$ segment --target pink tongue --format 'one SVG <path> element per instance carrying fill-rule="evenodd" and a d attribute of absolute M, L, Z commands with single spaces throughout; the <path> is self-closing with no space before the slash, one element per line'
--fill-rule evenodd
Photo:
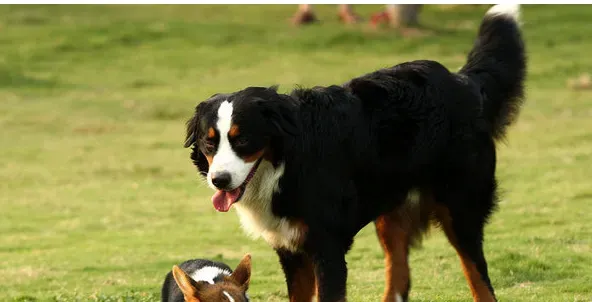
<path fill-rule="evenodd" d="M 222 212 L 227 212 L 230 208 L 233 203 L 237 200 L 241 192 L 241 187 L 231 191 L 226 191 L 218 190 L 212 197 L 212 201 L 214 206 L 217 211 Z"/>

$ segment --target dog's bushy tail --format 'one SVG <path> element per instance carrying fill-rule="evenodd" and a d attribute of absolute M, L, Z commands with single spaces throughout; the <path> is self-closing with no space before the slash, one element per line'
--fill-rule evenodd
<path fill-rule="evenodd" d="M 518 114 L 524 98 L 524 82 L 526 74 L 526 58 L 524 45 L 519 25 L 520 6 L 503 4 L 494 6 L 488 10 L 480 26 L 477 40 L 468 56 L 467 64 L 458 72 L 467 76 L 480 87 L 483 100 L 483 111 L 486 118 L 491 123 L 493 138 L 502 140 L 508 126 L 513 123 Z"/>

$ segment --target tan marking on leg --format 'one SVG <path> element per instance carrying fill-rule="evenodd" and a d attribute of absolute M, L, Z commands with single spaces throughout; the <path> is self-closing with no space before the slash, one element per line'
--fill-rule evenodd
<path fill-rule="evenodd" d="M 404 202 L 397 208 L 380 216 L 375 222 L 377 234 L 385 255 L 385 269 L 386 285 L 382 301 L 402 301 L 404 296 L 408 294 L 410 287 L 410 271 L 408 259 L 409 248 L 420 243 L 423 233 L 428 229 L 432 211 L 432 195 L 416 188 L 409 191 Z"/>
<path fill-rule="evenodd" d="M 292 282 L 290 286 L 290 293 L 289 302 L 311 302 L 313 298 L 316 294 L 317 288 L 316 279 L 312 262 L 313 261 L 307 260 L 304 266 L 300 268 L 296 271 Z"/>
<path fill-rule="evenodd" d="M 382 301 L 395 301 L 396 297 L 404 294 L 408 288 L 410 275 L 408 261 L 409 233 L 402 224 L 399 218 L 396 212 L 383 215 L 378 218 L 375 223 L 377 234 L 385 255 L 385 269 L 386 285 L 383 296 Z"/>
<path fill-rule="evenodd" d="M 447 207 L 439 205 L 435 207 L 435 215 L 450 243 L 455 249 L 460 259 L 464 275 L 470 288 L 474 301 L 485 302 L 495 302 L 495 299 L 485 282 L 482 279 L 481 275 L 472 260 L 458 247 L 457 240 L 452 227 L 452 220 Z"/>
<path fill-rule="evenodd" d="M 482 280 L 481 275 L 474 264 L 471 259 L 462 253 L 457 251 L 462 264 L 463 272 L 469 284 L 474 301 L 485 302 L 495 302 L 494 298 L 486 284 Z"/>

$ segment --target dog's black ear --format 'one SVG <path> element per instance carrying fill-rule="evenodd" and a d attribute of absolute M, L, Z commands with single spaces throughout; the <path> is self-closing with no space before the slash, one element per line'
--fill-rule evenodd
<path fill-rule="evenodd" d="M 200 109 L 203 107 L 204 101 L 196 106 L 195 112 L 193 117 L 188 120 L 186 124 L 187 128 L 186 133 L 186 137 L 184 145 L 185 148 L 192 147 L 191 159 L 194 164 L 198 169 L 200 174 L 206 177 L 209 170 L 209 163 L 206 157 L 200 150 L 198 146 L 198 141 L 197 141 L 200 137 Z"/>
<path fill-rule="evenodd" d="M 388 92 L 386 88 L 380 82 L 371 80 L 363 78 L 352 79 L 349 83 L 345 84 L 346 88 L 350 90 L 353 94 L 364 100 L 370 100 L 375 99 L 384 98 L 388 96 Z"/>
<path fill-rule="evenodd" d="M 199 173 L 204 177 L 208 177 L 207 176 L 209 169 L 209 163 L 206 157 L 197 147 L 193 147 L 193 149 L 191 155 L 191 159 L 193 163 L 198 169 Z"/>
<path fill-rule="evenodd" d="M 298 134 L 300 129 L 297 122 L 297 108 L 292 99 L 288 96 L 282 95 L 278 95 L 278 98 L 268 102 L 264 109 L 264 114 L 274 130 L 276 134 L 283 135 L 289 135 L 294 136 Z"/>
<path fill-rule="evenodd" d="M 196 106 L 194 114 L 187 122 L 186 125 L 186 136 L 184 146 L 184 148 L 187 148 L 191 146 L 196 143 L 199 136 L 198 134 L 199 128 L 199 126 L 200 108 L 203 107 L 204 102 L 201 102 Z"/>
<path fill-rule="evenodd" d="M 187 148 L 191 146 L 195 143 L 196 143 L 197 137 L 197 132 L 198 118 L 195 114 L 192 118 L 187 121 L 186 126 L 187 130 L 186 131 L 186 136 L 184 146 L 184 148 Z"/>

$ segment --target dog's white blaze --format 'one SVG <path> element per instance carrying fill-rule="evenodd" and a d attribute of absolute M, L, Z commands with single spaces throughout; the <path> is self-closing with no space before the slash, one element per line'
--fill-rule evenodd
<path fill-rule="evenodd" d="M 395 298 L 395 302 L 403 302 L 403 299 L 401 295 L 400 294 L 396 294 Z"/>
<path fill-rule="evenodd" d="M 279 191 L 278 183 L 284 172 L 285 167 L 283 163 L 276 168 L 269 162 L 264 160 L 260 164 L 257 171 L 247 187 L 241 201 L 234 205 L 240 218 L 243 229 L 250 235 L 255 238 L 261 237 L 272 246 L 276 248 L 284 248 L 294 251 L 298 248 L 297 244 L 301 235 L 300 229 L 293 227 L 288 219 L 275 216 L 272 211 L 272 199 L 274 192 Z"/>
<path fill-rule="evenodd" d="M 222 275 L 230 276 L 231 272 L 227 270 L 217 267 L 210 266 L 206 266 L 202 268 L 201 268 L 190 274 L 190 277 L 197 282 L 202 281 L 206 282 L 210 284 L 214 284 L 214 280 L 217 276 Z"/>
<path fill-rule="evenodd" d="M 218 172 L 226 172 L 230 173 L 231 177 L 230 189 L 234 189 L 238 187 L 244 182 L 255 163 L 247 163 L 233 151 L 228 138 L 228 133 L 232 125 L 232 119 L 233 107 L 231 102 L 223 101 L 218 109 L 218 120 L 216 124 L 217 130 L 219 131 L 220 139 L 216 153 L 213 158 L 207 177 L 207 181 L 209 186 L 214 189 L 218 189 L 212 184 L 212 174 Z"/>
<path fill-rule="evenodd" d="M 235 301 L 231 296 L 230 294 L 225 291 L 222 291 L 223 294 L 227 297 L 230 302 L 235 302 Z"/>
<path fill-rule="evenodd" d="M 492 16 L 499 15 L 504 15 L 508 16 L 512 18 L 516 21 L 519 21 L 520 15 L 520 5 L 518 4 L 497 4 L 499 5 L 495 5 L 489 9 L 486 13 L 486 15 L 490 15 Z"/>
<path fill-rule="evenodd" d="M 292 227 L 288 219 L 275 216 L 272 212 L 271 205 L 274 192 L 278 191 L 278 182 L 284 172 L 284 163 L 275 168 L 270 162 L 263 160 L 258 167 L 257 171 L 249 182 L 240 201 L 233 205 L 239 216 L 243 229 L 254 238 L 262 237 L 273 247 L 281 247 L 291 250 L 297 250 L 296 244 L 301 235 L 299 229 Z M 231 174 L 232 180 L 230 188 L 236 188 L 243 183 L 255 163 L 246 163 L 234 153 L 229 142 L 228 133 L 232 125 L 232 119 L 233 107 L 231 102 L 223 101 L 218 109 L 218 119 L 216 126 L 220 134 L 220 140 L 218 148 L 208 172 L 207 181 L 209 186 L 216 189 L 211 180 L 211 175 L 216 172 L 227 172 Z"/>

